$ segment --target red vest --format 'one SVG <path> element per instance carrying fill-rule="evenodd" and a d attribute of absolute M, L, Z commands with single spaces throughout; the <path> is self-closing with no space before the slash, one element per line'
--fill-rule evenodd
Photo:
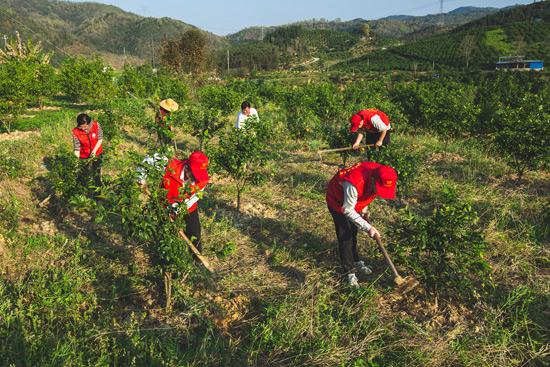
<path fill-rule="evenodd" d="M 184 182 L 181 178 L 183 167 L 187 164 L 187 160 L 180 161 L 176 159 L 171 159 L 168 164 L 163 179 L 163 187 L 168 190 L 166 198 L 169 203 L 172 204 L 177 202 L 180 203 L 187 199 L 192 199 L 207 186 L 208 181 L 198 182 L 190 186 L 190 193 L 186 192 L 185 193 L 183 198 L 180 193 L 180 188 L 184 186 Z M 197 209 L 197 203 L 195 203 L 187 209 L 189 214 Z"/>
<path fill-rule="evenodd" d="M 77 138 L 80 142 L 80 158 L 85 159 L 89 158 L 92 152 L 98 141 L 98 135 L 99 127 L 98 122 L 95 120 L 93 120 L 90 129 L 88 133 L 78 128 L 73 128 L 72 132 L 73 136 Z M 101 146 L 97 151 L 96 156 L 99 156 L 103 151 Z"/>
<path fill-rule="evenodd" d="M 382 120 L 387 127 L 390 123 L 389 119 L 385 113 L 379 110 L 375 109 L 366 109 L 358 112 L 358 114 L 362 116 L 364 123 L 363 128 L 370 131 L 377 131 L 375 127 L 373 125 L 371 121 L 371 118 L 376 115 L 379 115 Z"/>
<path fill-rule="evenodd" d="M 374 173 L 380 164 L 373 162 L 360 162 L 349 168 L 340 170 L 331 180 L 328 185 L 326 196 L 327 204 L 331 210 L 339 213 L 343 213 L 342 209 L 344 198 L 344 194 L 342 185 L 343 181 L 349 182 L 357 189 L 358 195 L 358 199 L 355 210 L 359 213 L 375 199 L 377 194 L 372 192 L 372 182 L 375 178 Z"/>

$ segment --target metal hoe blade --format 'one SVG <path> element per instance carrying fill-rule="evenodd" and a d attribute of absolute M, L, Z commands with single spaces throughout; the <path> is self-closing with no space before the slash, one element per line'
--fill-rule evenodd
<path fill-rule="evenodd" d="M 383 245 L 379 236 L 376 236 L 375 239 L 378 245 L 379 250 L 381 251 L 387 263 L 391 270 L 394 277 L 394 282 L 397 287 L 397 292 L 401 294 L 405 294 L 409 292 L 420 284 L 414 277 L 410 276 L 403 278 L 400 276 L 395 267 L 384 246 Z"/>

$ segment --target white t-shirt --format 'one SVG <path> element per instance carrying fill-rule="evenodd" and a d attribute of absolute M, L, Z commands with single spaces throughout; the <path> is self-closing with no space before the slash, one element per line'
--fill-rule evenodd
<path fill-rule="evenodd" d="M 257 111 L 255 108 L 250 108 L 250 113 L 249 115 L 245 115 L 241 110 L 238 115 L 237 120 L 235 127 L 239 129 L 244 127 L 244 124 L 247 119 L 252 116 L 256 116 L 259 119 Z"/>

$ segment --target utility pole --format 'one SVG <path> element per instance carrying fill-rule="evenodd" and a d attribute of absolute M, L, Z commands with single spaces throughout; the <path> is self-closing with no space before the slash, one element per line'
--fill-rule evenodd
<path fill-rule="evenodd" d="M 153 44 L 153 40 L 151 40 L 150 43 L 151 53 L 151 57 L 152 67 L 154 70 L 155 66 L 155 57 Z"/>
<path fill-rule="evenodd" d="M 4 34 L 2 38 L 3 38 L 4 42 L 4 50 L 7 50 L 7 44 L 8 36 Z"/>
<path fill-rule="evenodd" d="M 440 0 L 440 14 L 441 18 L 440 23 L 442 25 L 444 25 L 444 19 L 443 8 L 443 4 L 444 0 Z"/>
<path fill-rule="evenodd" d="M 228 74 L 230 70 L 230 53 L 228 48 L 227 50 L 227 70 Z"/>

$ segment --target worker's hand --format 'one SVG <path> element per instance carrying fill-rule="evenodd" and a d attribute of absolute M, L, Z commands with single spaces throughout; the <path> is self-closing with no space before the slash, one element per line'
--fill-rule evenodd
<path fill-rule="evenodd" d="M 372 238 L 380 237 L 380 234 L 377 229 L 373 226 L 372 226 L 370 230 L 368 232 L 369 236 Z"/>
<path fill-rule="evenodd" d="M 352 148 L 355 150 L 359 149 L 360 145 L 360 143 L 356 143 L 352 145 Z"/>
<path fill-rule="evenodd" d="M 381 147 L 383 145 L 383 141 L 378 141 L 375 143 L 376 147 Z"/>

